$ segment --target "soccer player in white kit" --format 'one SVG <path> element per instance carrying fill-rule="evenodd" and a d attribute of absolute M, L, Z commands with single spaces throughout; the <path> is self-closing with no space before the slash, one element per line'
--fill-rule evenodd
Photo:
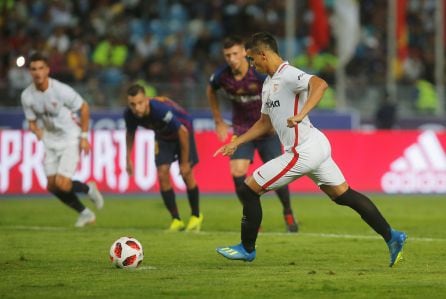
<path fill-rule="evenodd" d="M 22 93 L 21 100 L 25 116 L 29 124 L 29 128 L 45 146 L 44 169 L 48 180 L 47 189 L 64 203 L 78 212 L 79 216 L 75 224 L 76 227 L 83 227 L 88 224 L 95 222 L 96 218 L 95 214 L 81 203 L 75 192 L 87 193 L 98 209 L 103 208 L 103 198 L 94 182 L 86 184 L 79 181 L 71 181 L 80 158 L 80 150 L 89 153 L 90 145 L 88 141 L 89 113 L 88 103 L 84 101 L 80 95 L 69 86 L 49 77 L 50 68 L 46 57 L 40 53 L 36 52 L 29 57 L 29 68 L 33 81 Z M 80 111 L 80 124 L 77 123 L 76 111 Z"/>
<path fill-rule="evenodd" d="M 387 244 L 390 252 L 390 263 L 391 267 L 402 258 L 402 249 L 406 239 L 406 233 L 392 229 L 375 205 L 364 195 L 350 188 L 343 175 L 331 156 L 331 146 L 325 135 L 311 124 L 308 114 L 319 102 L 328 86 L 324 80 L 316 76 L 312 76 L 290 65 L 279 56 L 277 43 L 272 35 L 264 32 L 254 34 L 246 44 L 247 53 L 257 70 L 268 75 L 263 85 L 261 118 L 245 133 L 236 139 L 217 150 L 214 156 L 220 154 L 227 156 L 232 155 L 239 145 L 254 139 L 274 128 L 278 134 L 284 149 L 284 154 L 264 164 L 254 171 L 253 176 L 248 177 L 238 192 L 243 197 L 243 215 L 241 223 L 241 243 L 236 245 L 217 248 L 217 252 L 227 258 L 233 260 L 253 261 L 256 256 L 255 244 L 262 219 L 262 209 L 259 196 L 268 191 L 276 189 L 306 175 L 312 179 L 336 204 L 348 206 L 356 211 L 367 224 L 383 237 Z"/>
<path fill-rule="evenodd" d="M 227 98 L 232 103 L 232 115 L 233 139 L 245 132 L 259 119 L 261 107 L 261 90 L 266 75 L 260 74 L 251 66 L 246 58 L 246 53 L 243 38 L 233 35 L 225 38 L 223 42 L 223 53 L 226 63 L 212 74 L 206 92 L 216 126 L 216 132 L 221 142 L 226 140 L 228 133 L 229 125 L 224 121 L 219 108 L 219 99 Z M 230 170 L 236 190 L 244 183 L 249 167 L 253 160 L 256 150 L 262 161 L 266 162 L 282 154 L 282 147 L 277 134 L 273 131 L 258 139 L 248 142 L 237 148 L 236 152 L 230 157 Z M 288 232 L 298 232 L 298 226 L 291 205 L 289 186 L 285 185 L 275 191 L 282 205 L 283 215 Z M 221 98 L 216 90 L 223 90 L 226 96 Z"/>

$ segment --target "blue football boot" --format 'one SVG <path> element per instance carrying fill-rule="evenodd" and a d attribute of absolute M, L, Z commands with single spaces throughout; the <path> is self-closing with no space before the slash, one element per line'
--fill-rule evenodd
<path fill-rule="evenodd" d="M 391 267 L 399 262 L 403 257 L 402 258 L 403 248 L 404 244 L 407 238 L 407 235 L 403 232 L 397 231 L 392 229 L 391 232 L 391 240 L 388 241 L 387 244 L 389 248 L 390 256 L 390 262 L 389 267 Z"/>
<path fill-rule="evenodd" d="M 240 260 L 244 261 L 251 262 L 255 259 L 256 255 L 256 251 L 254 250 L 253 252 L 249 253 L 245 250 L 244 246 L 241 243 L 236 245 L 224 247 L 220 247 L 216 249 L 217 252 L 223 256 L 228 259 L 235 260 Z"/>

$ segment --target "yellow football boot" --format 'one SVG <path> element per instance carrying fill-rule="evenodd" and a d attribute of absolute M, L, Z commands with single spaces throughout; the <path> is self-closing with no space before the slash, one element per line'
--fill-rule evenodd
<path fill-rule="evenodd" d="M 186 232 L 190 232 L 193 231 L 198 232 L 200 231 L 203 220 L 203 214 L 200 213 L 199 217 L 192 215 L 190 219 L 186 228 Z"/>
<path fill-rule="evenodd" d="M 176 219 L 173 219 L 168 230 L 170 232 L 176 232 L 183 231 L 185 229 L 185 225 L 183 221 L 175 218 Z"/>

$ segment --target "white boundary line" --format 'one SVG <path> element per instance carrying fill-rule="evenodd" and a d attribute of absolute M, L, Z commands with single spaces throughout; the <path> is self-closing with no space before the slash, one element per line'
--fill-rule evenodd
<path fill-rule="evenodd" d="M 284 232 L 260 232 L 259 235 L 274 236 L 297 237 L 301 236 L 325 238 L 352 239 L 381 239 L 381 236 L 363 235 L 339 234 L 329 233 L 310 233 L 300 232 L 296 234 Z M 82 231 L 83 229 L 76 228 L 72 227 L 48 226 L 28 226 L 12 225 L 10 226 L 0 226 L 0 230 L 7 230 L 52 231 Z M 142 230 L 147 231 L 160 232 L 164 232 L 164 230 L 144 228 L 136 228 L 126 227 L 118 228 L 92 227 L 93 230 L 106 230 L 104 231 L 119 230 L 140 231 Z M 412 237 L 409 234 L 408 241 L 431 242 L 445 242 L 446 240 L 445 238 L 434 238 Z M 197 234 L 235 234 L 239 236 L 240 232 L 232 231 L 203 231 Z M 90 228 L 86 228 L 87 231 Z"/>

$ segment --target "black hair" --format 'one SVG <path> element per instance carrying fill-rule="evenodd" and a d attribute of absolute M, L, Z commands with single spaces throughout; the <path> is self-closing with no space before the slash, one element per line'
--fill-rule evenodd
<path fill-rule="evenodd" d="M 29 65 L 31 62 L 42 61 L 48 66 L 49 65 L 48 58 L 48 57 L 40 52 L 34 52 L 29 55 L 28 59 Z"/>
<path fill-rule="evenodd" d="M 135 96 L 139 93 L 141 93 L 145 95 L 145 92 L 144 87 L 143 87 L 139 84 L 132 84 L 127 90 L 127 95 L 130 96 Z"/>
<path fill-rule="evenodd" d="M 273 36 L 273 35 L 267 32 L 259 32 L 254 34 L 250 37 L 246 43 L 246 48 L 257 52 L 264 48 L 271 50 L 276 53 L 279 54 L 277 42 Z"/>

